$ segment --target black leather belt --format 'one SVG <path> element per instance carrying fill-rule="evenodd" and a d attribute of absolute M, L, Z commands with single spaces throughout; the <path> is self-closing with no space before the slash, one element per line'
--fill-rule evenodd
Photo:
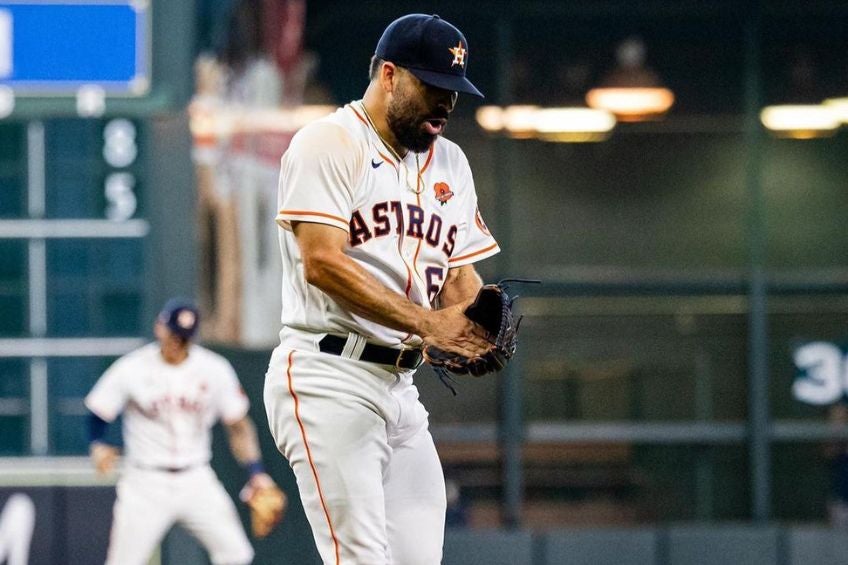
<path fill-rule="evenodd" d="M 403 369 L 416 369 L 423 361 L 423 356 L 421 351 L 417 349 L 399 349 L 366 342 L 357 360 L 397 367 Z M 319 347 L 321 352 L 337 355 L 341 355 L 347 343 L 348 338 L 332 335 L 328 335 L 320 340 Z"/>
<path fill-rule="evenodd" d="M 201 465 L 191 465 L 179 467 L 159 466 L 150 466 L 137 463 L 132 463 L 135 467 L 143 470 L 163 472 L 170 473 L 180 473 L 194 469 Z"/>

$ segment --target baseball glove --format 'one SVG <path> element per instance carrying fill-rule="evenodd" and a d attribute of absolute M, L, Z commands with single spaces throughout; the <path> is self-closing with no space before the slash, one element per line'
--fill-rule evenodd
<path fill-rule="evenodd" d="M 282 519 L 287 506 L 287 496 L 266 473 L 260 473 L 253 476 L 243 488 L 240 493 L 240 498 L 248 507 L 250 511 L 252 533 L 257 538 L 265 538 Z"/>
<path fill-rule="evenodd" d="M 515 353 L 517 345 L 517 338 L 521 317 L 516 318 L 513 308 L 516 297 L 510 297 L 506 290 L 508 282 L 540 282 L 526 279 L 506 279 L 494 284 L 488 284 L 481 287 L 474 301 L 464 312 L 467 317 L 487 330 L 491 337 L 492 349 L 481 357 L 469 358 L 461 355 L 449 353 L 432 346 L 425 347 L 425 356 L 443 382 L 450 379 L 450 374 L 459 375 L 469 374 L 477 377 L 499 371 L 506 366 Z"/>

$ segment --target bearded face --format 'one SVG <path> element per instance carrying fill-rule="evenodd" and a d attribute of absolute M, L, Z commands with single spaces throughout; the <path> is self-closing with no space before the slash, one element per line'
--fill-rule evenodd
<path fill-rule="evenodd" d="M 405 70 L 406 76 L 398 83 L 393 96 L 388 105 L 386 117 L 388 125 L 398 142 L 409 150 L 419 153 L 427 151 L 436 139 L 445 129 L 448 117 L 456 99 L 455 94 L 450 92 L 425 85 Z"/>
<path fill-rule="evenodd" d="M 405 147 L 414 152 L 420 153 L 428 150 L 439 134 L 432 134 L 424 127 L 426 109 L 421 103 L 410 96 L 394 96 L 387 109 L 387 122 L 397 140 Z"/>

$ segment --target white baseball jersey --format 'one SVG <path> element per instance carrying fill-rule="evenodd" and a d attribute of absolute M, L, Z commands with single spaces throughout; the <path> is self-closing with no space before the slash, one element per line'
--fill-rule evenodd
<path fill-rule="evenodd" d="M 279 189 L 277 224 L 286 229 L 278 230 L 283 260 L 283 299 L 282 322 L 285 327 L 320 333 L 346 334 L 352 332 L 366 336 L 369 340 L 388 345 L 420 345 L 420 338 L 382 326 L 346 311 L 318 289 L 306 283 L 299 249 L 291 230 L 291 221 L 317 222 L 347 231 L 349 238 L 348 255 L 383 284 L 418 305 L 429 308 L 440 292 L 449 268 L 470 264 L 495 254 L 500 249 L 480 216 L 472 175 L 465 155 L 457 145 L 439 136 L 428 152 L 420 154 L 409 152 L 400 162 L 393 156 L 369 122 L 361 101 L 356 101 L 305 127 L 296 134 L 282 159 Z"/>
<path fill-rule="evenodd" d="M 209 463 L 211 456 L 211 428 L 219 418 L 228 424 L 238 421 L 248 413 L 249 403 L 229 362 L 221 356 L 198 345 L 191 345 L 187 359 L 177 365 L 167 364 L 162 357 L 158 343 L 150 343 L 120 358 L 106 371 L 85 399 L 86 407 L 105 421 L 111 422 L 123 411 L 124 455 L 130 464 L 150 468 L 183 468 Z"/>

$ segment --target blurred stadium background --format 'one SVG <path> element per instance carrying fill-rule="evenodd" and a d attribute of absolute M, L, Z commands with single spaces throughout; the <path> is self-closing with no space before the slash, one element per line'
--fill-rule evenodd
<path fill-rule="evenodd" d="M 360 97 L 367 82 L 367 63 L 384 25 L 405 12 L 437 13 L 462 29 L 472 45 L 469 75 L 487 96 L 484 102 L 462 97 L 446 134 L 462 146 L 471 161 L 483 213 L 504 252 L 479 266 L 487 281 L 516 275 L 542 278 L 543 286 L 521 288 L 522 345 L 518 359 L 498 379 L 462 380 L 455 398 L 424 368 L 417 377 L 453 496 L 444 562 L 452 564 L 848 564 L 848 530 L 829 514 L 848 484 L 843 443 L 848 435 L 840 407 L 848 381 L 844 347 L 848 340 L 848 137 L 839 125 L 848 119 L 848 1 L 614 0 L 445 2 L 292 0 L 80 1 L 70 2 L 0 2 L 0 450 L 0 504 L 19 491 L 33 498 L 37 513 L 30 563 L 97 563 L 104 557 L 114 488 L 92 474 L 86 456 L 83 396 L 113 359 L 150 338 L 152 319 L 169 295 L 196 296 L 204 309 L 203 341 L 232 360 L 253 402 L 252 416 L 266 422 L 260 393 L 280 307 L 274 216 L 277 161 L 296 127 L 332 106 Z M 319 563 L 297 496 L 287 520 L 269 539 L 257 542 L 257 563 Z M 206 557 L 178 530 L 168 537 L 155 561 L 168 564 L 206 563 Z M 214 465 L 234 493 L 245 478 L 218 437 Z M 260 425 L 267 467 L 293 495 L 294 479 Z M 828 355 L 798 356 L 812 342 L 829 344 Z M 60 68 L 46 63 L 59 52 L 69 58 Z M 618 89 L 610 107 L 598 88 Z M 634 109 L 633 94 L 657 106 Z"/>

